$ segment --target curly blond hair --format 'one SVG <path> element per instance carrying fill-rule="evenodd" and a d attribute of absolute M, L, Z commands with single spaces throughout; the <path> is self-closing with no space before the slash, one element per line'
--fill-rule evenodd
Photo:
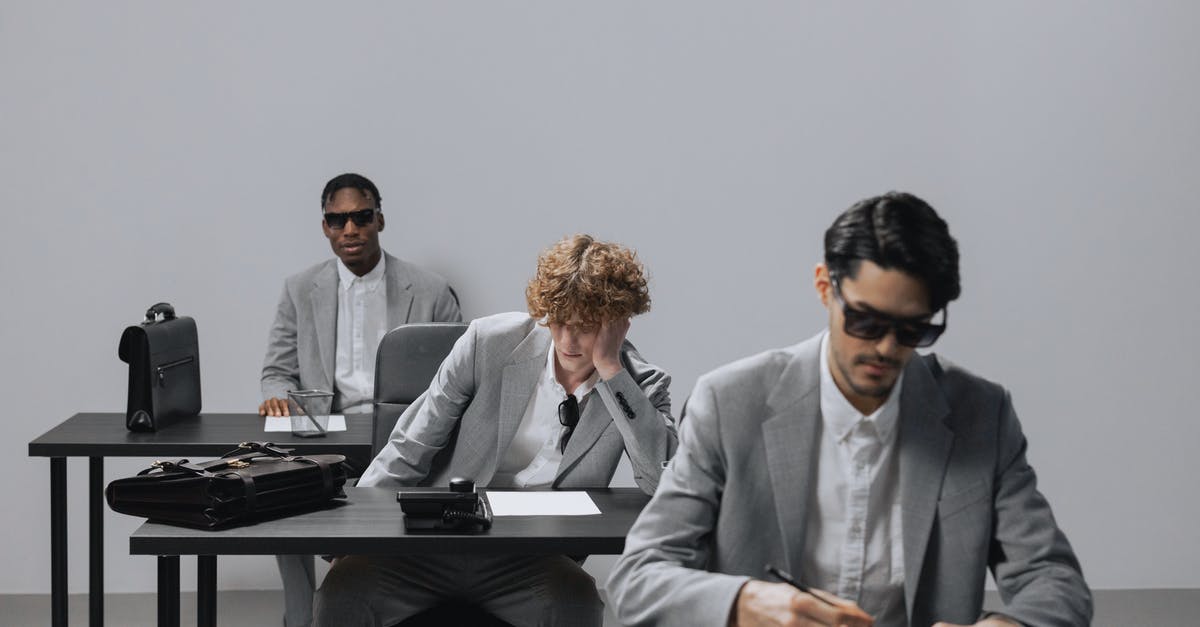
<path fill-rule="evenodd" d="M 589 235 L 581 234 L 564 238 L 539 255 L 535 277 L 529 283 L 526 290 L 528 311 L 532 317 L 555 323 L 565 323 L 575 319 L 586 324 L 594 324 L 631 317 L 649 311 L 650 302 L 645 271 L 635 252 L 618 244 L 597 241 Z"/>

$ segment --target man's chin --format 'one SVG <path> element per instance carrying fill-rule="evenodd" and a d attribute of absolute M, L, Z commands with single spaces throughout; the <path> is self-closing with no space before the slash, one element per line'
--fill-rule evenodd
<path fill-rule="evenodd" d="M 348 267 L 360 266 L 368 262 L 371 256 L 366 250 L 354 251 L 356 252 L 339 251 L 338 258 Z"/>
<path fill-rule="evenodd" d="M 886 398 L 890 393 L 895 383 L 894 380 L 885 384 L 878 381 L 860 381 L 855 383 L 854 388 L 855 393 L 861 396 L 873 398 Z"/>
<path fill-rule="evenodd" d="M 575 358 L 564 358 L 560 353 L 559 358 L 559 364 L 562 370 L 572 375 L 580 375 L 592 369 L 593 365 L 591 361 L 581 357 Z"/>
<path fill-rule="evenodd" d="M 560 362 L 564 369 L 570 372 L 575 373 L 581 372 L 592 365 L 579 358 L 571 358 L 561 359 L 560 357 Z"/>

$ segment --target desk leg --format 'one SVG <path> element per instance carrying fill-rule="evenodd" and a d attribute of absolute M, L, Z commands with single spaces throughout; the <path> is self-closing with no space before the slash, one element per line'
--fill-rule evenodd
<path fill-rule="evenodd" d="M 216 580 L 217 568 L 217 559 L 215 555 L 198 555 L 197 560 L 198 569 L 197 574 L 197 627 L 216 627 L 217 623 L 216 611 L 217 605 Z"/>
<path fill-rule="evenodd" d="M 52 626 L 57 627 L 64 627 L 68 624 L 67 553 L 66 457 L 52 457 L 50 461 L 51 465 L 51 582 L 52 604 Z"/>
<path fill-rule="evenodd" d="M 90 522 L 89 543 L 89 626 L 94 627 L 102 627 L 104 620 L 104 549 L 103 518 L 104 510 L 103 457 L 89 457 Z"/>
<path fill-rule="evenodd" d="M 179 556 L 160 556 L 158 558 L 158 627 L 179 627 L 180 623 Z"/>

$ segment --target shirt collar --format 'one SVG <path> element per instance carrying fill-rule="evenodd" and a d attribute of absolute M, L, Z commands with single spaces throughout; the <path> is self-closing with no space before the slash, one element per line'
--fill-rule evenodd
<path fill-rule="evenodd" d="M 561 392 L 564 398 L 567 394 L 565 388 L 558 382 L 555 372 L 555 346 L 552 340 L 547 356 L 547 364 L 545 372 L 545 378 L 553 387 Z M 582 383 L 577 388 L 573 394 L 578 401 L 582 401 L 594 388 L 598 380 L 598 372 L 594 370 L 592 374 Z"/>
<path fill-rule="evenodd" d="M 363 284 L 366 289 L 373 292 L 382 282 L 384 276 L 386 261 L 386 255 L 381 250 L 381 255 L 380 260 L 373 269 L 361 277 L 356 276 L 339 258 L 336 264 L 341 289 L 347 290 L 352 286 L 356 279 Z"/>
<path fill-rule="evenodd" d="M 821 339 L 820 360 L 820 406 L 824 423 L 831 431 L 837 441 L 842 441 L 849 436 L 860 421 L 864 420 L 873 422 L 881 442 L 889 442 L 899 416 L 899 401 L 904 375 L 902 370 L 885 403 L 869 416 L 864 416 L 849 402 L 834 381 L 829 364 L 829 335 L 827 330 Z"/>

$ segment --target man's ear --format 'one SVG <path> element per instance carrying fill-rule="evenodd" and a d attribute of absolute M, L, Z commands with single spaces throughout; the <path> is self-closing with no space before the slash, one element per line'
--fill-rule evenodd
<path fill-rule="evenodd" d="M 377 211 L 377 223 L 378 221 L 377 231 L 383 231 L 385 226 L 384 214 L 381 209 Z"/>
<path fill-rule="evenodd" d="M 822 262 L 817 264 L 814 269 L 814 285 L 819 299 L 824 306 L 828 308 L 832 297 L 832 285 L 830 276 L 826 264 Z"/>

